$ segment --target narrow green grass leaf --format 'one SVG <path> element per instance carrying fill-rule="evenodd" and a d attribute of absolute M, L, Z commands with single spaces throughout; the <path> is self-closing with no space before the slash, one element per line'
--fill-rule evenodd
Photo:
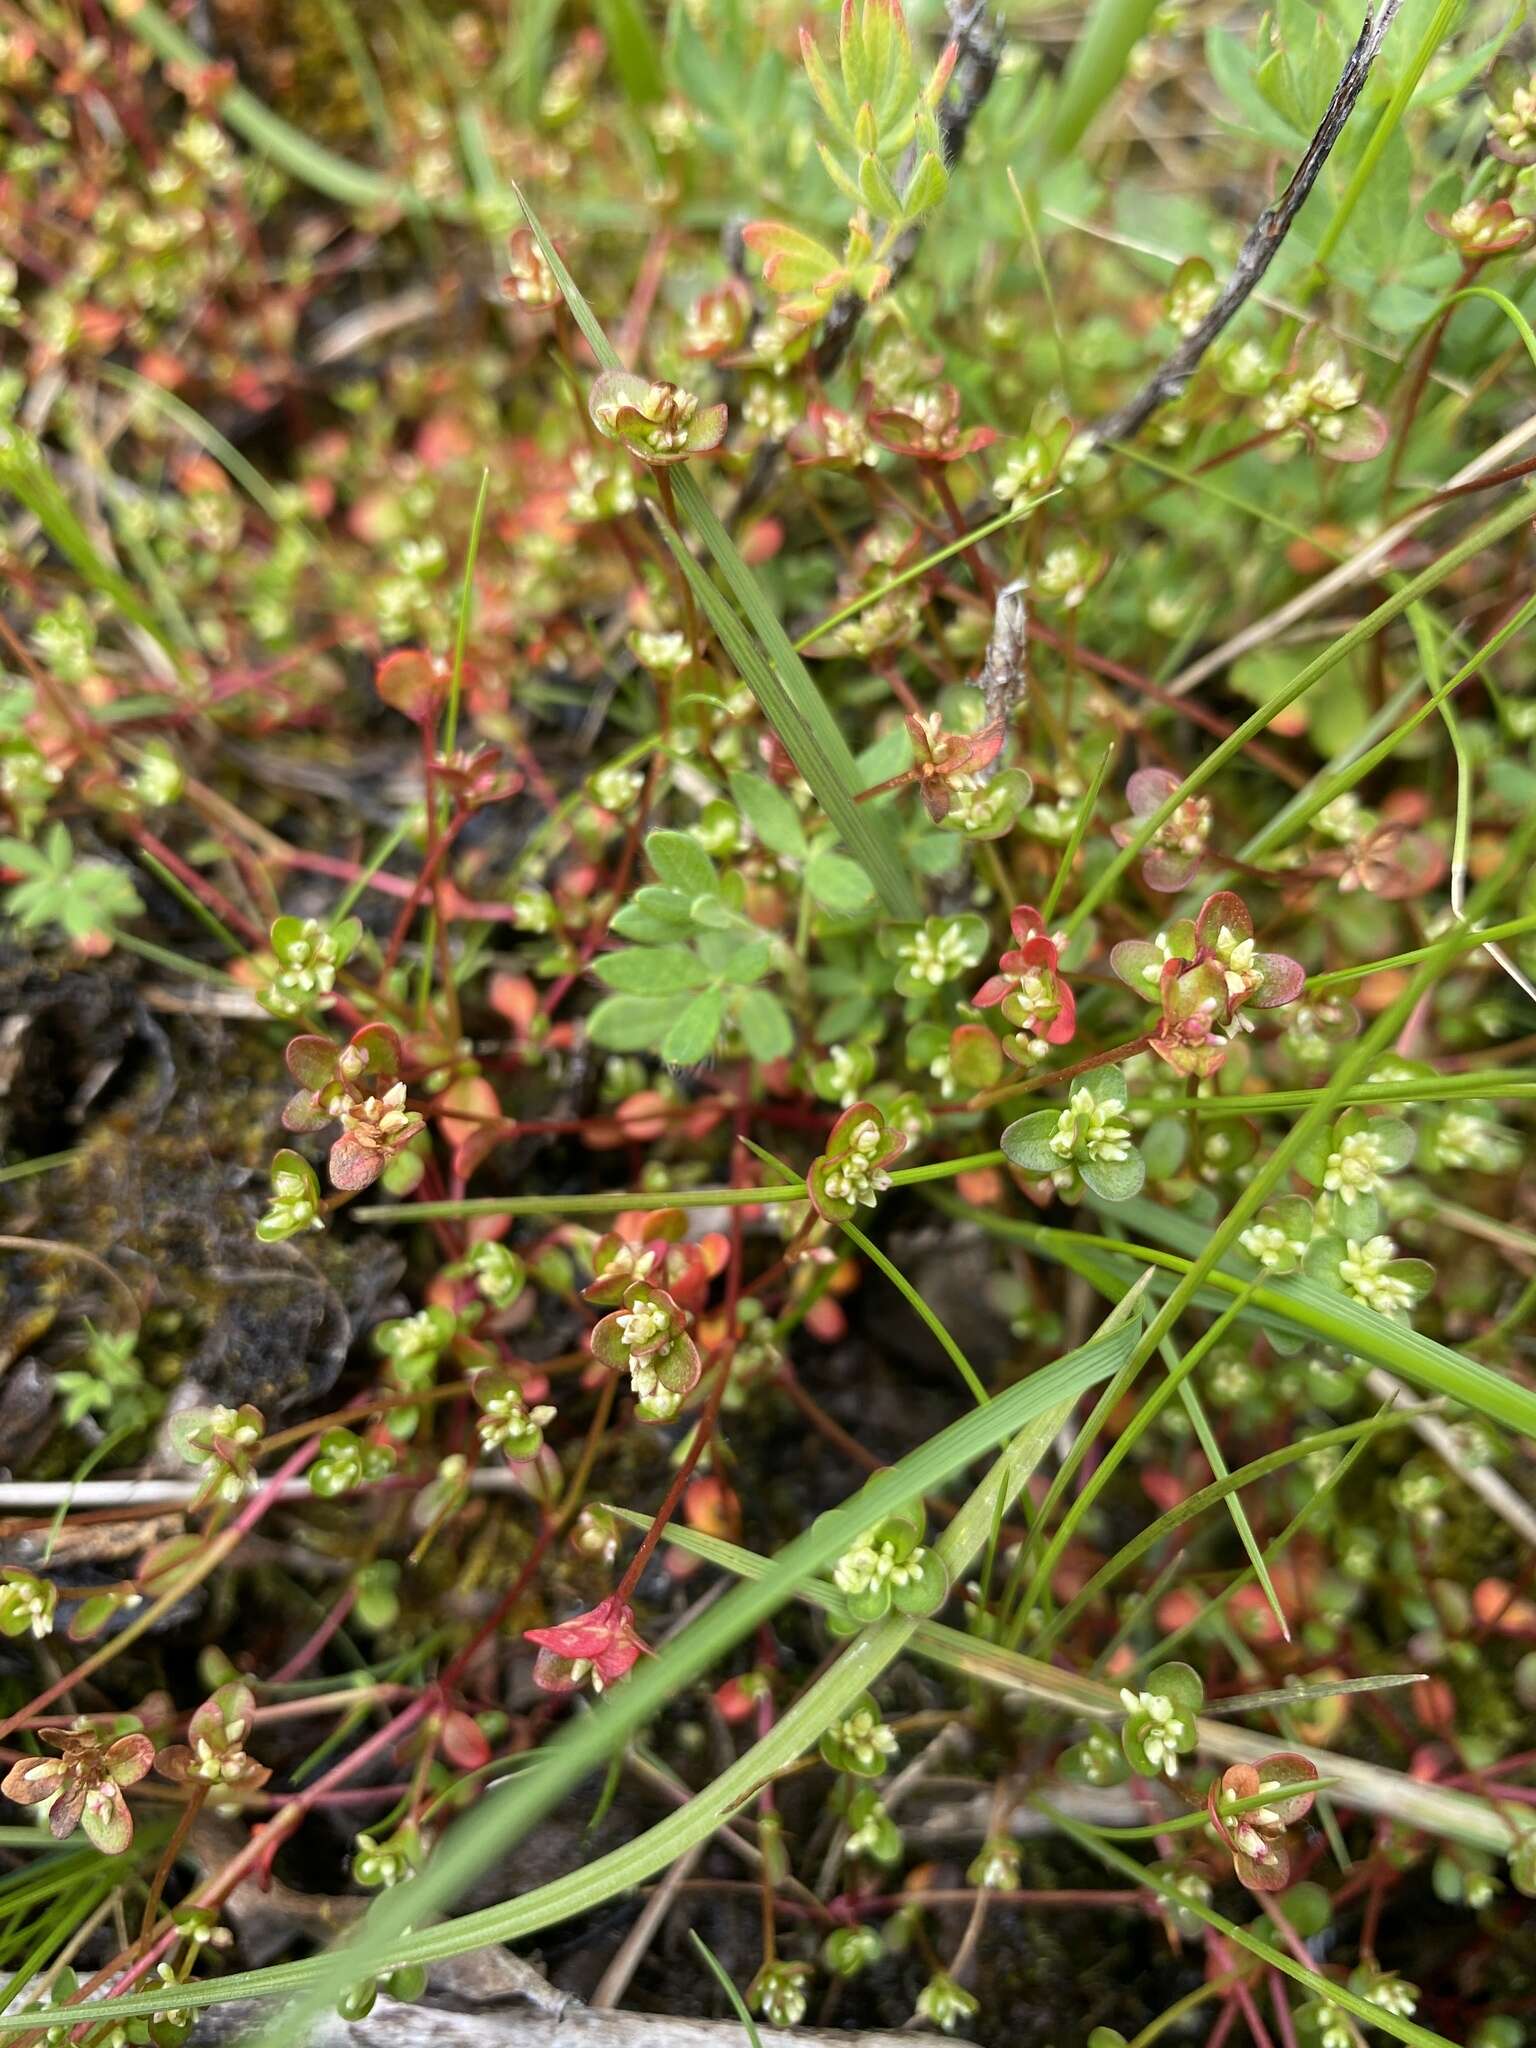
<path fill-rule="evenodd" d="M 145 605 L 125 578 L 102 557 L 57 480 L 43 452 L 32 437 L 19 428 L 4 427 L 0 429 L 0 492 L 9 492 L 32 514 L 51 542 L 89 586 L 103 593 L 124 616 L 152 636 L 179 667 L 179 649 L 151 608 Z"/>
<path fill-rule="evenodd" d="M 105 363 L 99 372 L 103 379 L 160 413 L 195 441 L 207 453 L 213 456 L 275 526 L 283 525 L 286 514 L 272 486 L 237 448 L 197 411 L 164 387 L 118 364 Z"/>
<path fill-rule="evenodd" d="M 0 1185 L 54 1170 L 71 1163 L 80 1156 L 78 1148 L 39 1156 L 0 1168 Z M 0 1830 L 0 1846 L 4 1846 L 4 1830 Z"/>
<path fill-rule="evenodd" d="M 464 661 L 474 604 L 474 574 L 479 551 L 490 482 L 490 471 L 488 467 L 483 472 L 472 517 L 456 624 L 449 692 L 444 721 L 442 750 L 445 755 L 451 755 L 456 743 Z"/>
<path fill-rule="evenodd" d="M 1324 272 L 1386 147 L 1397 130 L 1431 59 L 1462 16 L 1466 0 L 1440 0 L 1362 152 L 1317 245 L 1315 271 Z M 1302 289 L 1303 304 L 1311 294 L 1309 289 Z"/>
<path fill-rule="evenodd" d="M 1105 749 L 1095 769 L 1062 852 L 1041 912 L 1042 923 L 1049 927 L 1068 882 L 1079 850 L 1096 810 L 1103 784 L 1117 750 L 1112 741 Z"/>
<path fill-rule="evenodd" d="M 1290 1622 L 1281 1605 L 1264 1557 L 1239 1493 L 1234 1488 L 1226 1503 L 1229 1515 L 1284 1640 L 1291 1641 Z M 1229 1468 L 1193 1381 L 1191 1377 L 1180 1382 L 1178 1394 L 1211 1471 L 1217 1482 L 1229 1477 Z M 1171 1374 L 1178 1371 L 1179 1355 L 1170 1340 L 1165 1339 L 1160 1349 Z"/>
<path fill-rule="evenodd" d="M 862 592 L 839 610 L 825 617 L 795 639 L 792 644 L 796 652 L 803 653 L 820 639 L 871 606 L 1003 528 L 1016 523 L 1059 494 L 1059 490 L 1052 490 L 1030 500 L 1012 505 L 1008 510 L 966 532 L 943 547 L 921 558 L 875 588 Z"/>
<path fill-rule="evenodd" d="M 750 2048 L 762 2048 L 761 2036 L 740 1992 L 729 1974 L 696 1930 L 689 1928 L 689 1940 L 722 1988 L 748 2037 Z"/>
<path fill-rule="evenodd" d="M 660 57 L 649 23 L 637 0 L 594 0 L 594 11 L 601 27 L 608 54 L 628 102 L 635 108 L 642 111 L 664 97 L 665 83 Z"/>
<path fill-rule="evenodd" d="M 236 84 L 220 95 L 218 117 L 254 148 L 308 188 L 352 206 L 364 208 L 390 207 L 408 215 L 434 213 L 446 218 L 467 218 L 468 209 L 452 202 L 428 202 L 408 184 L 351 162 L 322 145 L 272 111 L 248 89 Z M 201 74 L 208 58 L 153 0 L 137 0 L 117 12 L 119 22 L 146 43 L 165 66 L 183 68 L 190 77 Z"/>
<path fill-rule="evenodd" d="M 941 1320 L 888 1258 L 862 1231 L 850 1222 L 839 1226 L 850 1240 L 896 1288 L 935 1338 L 957 1369 L 976 1402 L 986 1404 L 989 1396 L 971 1365 Z"/>

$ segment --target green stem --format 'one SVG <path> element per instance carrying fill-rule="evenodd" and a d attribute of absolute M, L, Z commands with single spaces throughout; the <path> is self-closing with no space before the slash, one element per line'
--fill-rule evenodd
<path fill-rule="evenodd" d="M 897 1289 L 937 1340 L 958 1370 L 977 1403 L 984 1406 L 990 1398 L 972 1367 L 939 1318 L 884 1253 L 854 1225 L 850 1222 L 841 1224 L 842 1231 Z"/>

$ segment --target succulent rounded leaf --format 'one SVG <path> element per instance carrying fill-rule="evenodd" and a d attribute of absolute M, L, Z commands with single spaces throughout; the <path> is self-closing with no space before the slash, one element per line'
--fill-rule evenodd
<path fill-rule="evenodd" d="M 345 1134 L 332 1145 L 329 1155 L 328 1169 L 332 1186 L 341 1192 L 357 1193 L 372 1185 L 382 1172 L 386 1162 L 384 1155 L 365 1146 L 350 1134 Z"/>
<path fill-rule="evenodd" d="M 1037 1174 L 1049 1172 L 1063 1163 L 1049 1145 L 1049 1138 L 1057 1127 L 1060 1115 L 1056 1111 L 1044 1110 L 1031 1113 L 1004 1128 L 999 1143 L 1005 1157 L 1024 1172 Z"/>
<path fill-rule="evenodd" d="M 909 1616 L 924 1617 L 932 1615 L 944 1605 L 949 1593 L 949 1577 L 941 1559 L 935 1550 L 926 1549 L 922 1552 L 916 1576 L 903 1584 L 895 1586 L 892 1593 L 892 1603 L 898 1611 Z"/>
<path fill-rule="evenodd" d="M 1140 1155 L 1133 1151 L 1126 1159 L 1119 1161 L 1096 1161 L 1084 1158 L 1076 1162 L 1077 1170 L 1086 1187 L 1103 1201 L 1122 1202 L 1132 1199 L 1141 1192 L 1146 1180 L 1146 1167 Z"/>

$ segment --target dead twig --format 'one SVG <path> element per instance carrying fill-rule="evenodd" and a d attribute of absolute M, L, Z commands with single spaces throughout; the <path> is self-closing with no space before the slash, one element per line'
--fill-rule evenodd
<path fill-rule="evenodd" d="M 998 595 L 991 635 L 978 681 L 985 703 L 984 724 L 988 726 L 1002 725 L 1006 731 L 1028 688 L 1028 640 L 1027 581 L 1021 578 L 1003 588 Z M 988 777 L 1000 763 L 1000 758 L 981 770 L 983 778 Z"/>
<path fill-rule="evenodd" d="M 1386 34 L 1398 10 L 1399 0 L 1384 0 L 1379 12 L 1367 11 L 1358 39 L 1348 58 L 1318 128 L 1283 193 L 1260 216 L 1246 238 L 1228 282 L 1202 322 L 1178 346 L 1135 396 L 1089 429 L 1094 445 L 1128 441 L 1157 409 L 1181 394 L 1206 352 L 1240 310 L 1264 276 L 1320 174 L 1355 107 Z"/>

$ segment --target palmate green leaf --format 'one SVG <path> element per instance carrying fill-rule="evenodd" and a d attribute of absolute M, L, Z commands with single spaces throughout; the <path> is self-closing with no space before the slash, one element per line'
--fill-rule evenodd
<path fill-rule="evenodd" d="M 670 944 L 634 947 L 605 955 L 592 962 L 592 975 L 612 990 L 646 996 L 672 995 L 701 988 L 709 977 L 703 962 L 687 947 Z"/>
<path fill-rule="evenodd" d="M 867 1630 L 780 1719 L 772 1733 L 683 1808 L 608 1855 L 521 1897 L 435 1926 L 426 1924 L 569 1792 L 723 1655 L 835 1560 L 866 1529 L 938 1487 L 999 1442 L 1011 1441 L 1007 1480 L 1015 1487 L 1044 1453 L 1072 1401 L 1120 1368 L 1132 1342 L 1129 1328 L 1105 1334 L 965 1415 L 806 1530 L 777 1556 L 759 1581 L 741 1584 L 586 1714 L 571 1719 L 532 1765 L 496 1790 L 448 1834 L 421 1875 L 379 1898 L 360 1934 L 331 1956 L 183 1987 L 177 2002 L 197 2006 L 243 1996 L 303 1992 L 259 2038 L 255 2048 L 287 2048 L 346 1985 L 393 1962 L 429 1961 L 525 1936 L 641 1882 L 714 1831 L 770 1773 L 814 1745 L 823 1729 L 905 1647 L 920 1624 L 899 1616 Z M 955 1533 L 984 1542 L 998 1508 L 996 1488 L 985 1482 L 938 1543 L 944 1562 L 955 1577 L 969 1566 Z M 148 1992 L 113 2001 L 115 2017 L 155 2010 L 164 1993 Z M 0 2013 L 0 2039 L 27 2023 Z"/>
<path fill-rule="evenodd" d="M 655 1052 L 677 1013 L 676 998 L 615 993 L 598 1003 L 587 1020 L 588 1032 L 593 1042 L 613 1051 Z"/>
<path fill-rule="evenodd" d="M 839 916 L 854 916 L 869 908 L 872 898 L 870 884 L 863 870 L 842 856 L 829 852 L 816 854 L 808 863 L 805 872 L 805 883 L 811 894 L 822 907 Z"/>
<path fill-rule="evenodd" d="M 660 528 L 711 625 L 845 846 L 866 872 L 890 915 L 909 918 L 917 914 L 917 900 L 887 819 L 860 809 L 857 799 L 861 786 L 845 739 L 752 572 L 711 507 L 702 488 L 685 463 L 672 472 L 672 488 L 679 511 L 719 569 L 732 601 L 728 602 L 665 523 Z M 521 189 L 512 187 L 572 314 L 602 368 L 620 369 L 619 358 Z"/>
<path fill-rule="evenodd" d="M 676 1017 L 663 1037 L 659 1048 L 662 1058 L 674 1065 L 685 1066 L 698 1064 L 708 1058 L 714 1049 L 724 1022 L 726 999 L 721 989 L 710 988 L 695 996 Z"/>
<path fill-rule="evenodd" d="M 658 830 L 647 834 L 645 842 L 646 858 L 662 884 L 690 898 L 714 893 L 718 885 L 717 872 L 709 856 L 697 842 L 685 833 L 674 830 Z"/>
<path fill-rule="evenodd" d="M 1212 77 L 1232 106 L 1242 130 L 1270 146 L 1295 154 L 1304 147 L 1307 137 L 1279 113 L 1257 87 L 1255 58 L 1248 42 L 1228 30 L 1212 27 L 1206 31 L 1205 46 L 1206 62 Z"/>

